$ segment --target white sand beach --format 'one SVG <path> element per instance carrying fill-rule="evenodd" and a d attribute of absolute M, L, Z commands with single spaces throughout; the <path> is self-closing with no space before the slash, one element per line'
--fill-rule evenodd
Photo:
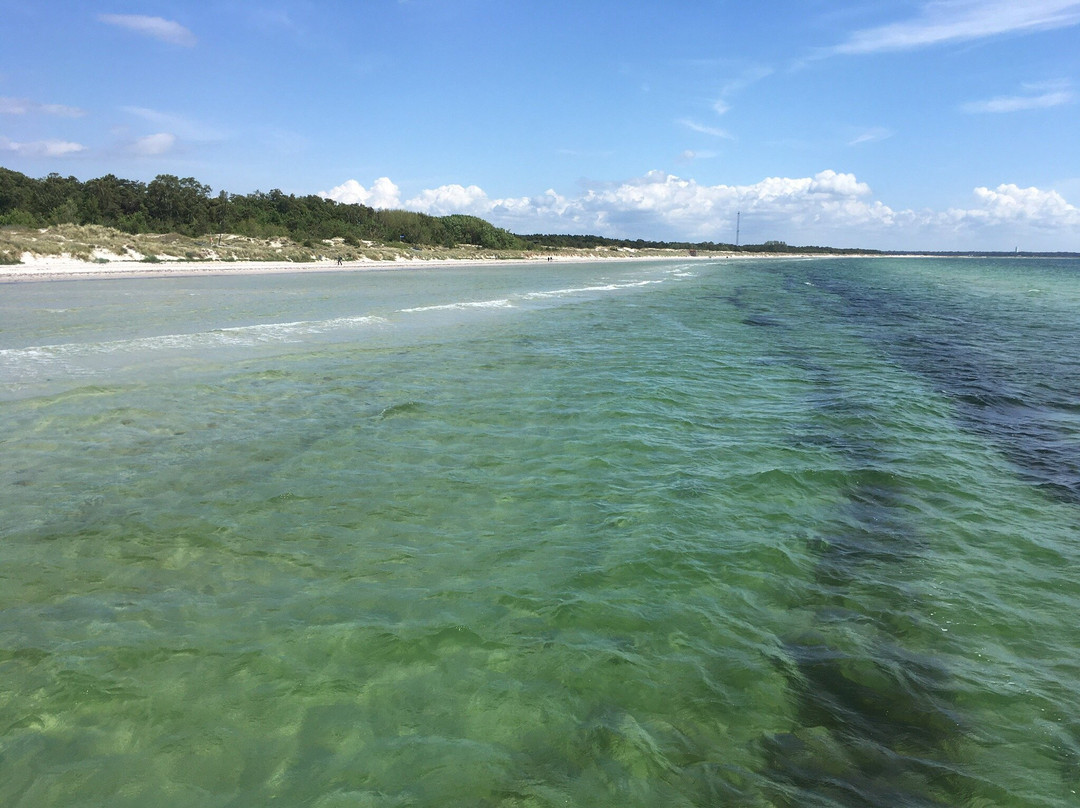
<path fill-rule="evenodd" d="M 492 265 L 517 266 L 533 263 L 546 265 L 555 262 L 694 260 L 750 256 L 737 254 L 694 256 L 674 252 L 670 255 L 619 255 L 615 256 L 575 255 L 542 256 L 515 258 L 449 258 L 345 261 L 339 264 L 333 259 L 309 262 L 233 261 L 163 261 L 151 263 L 128 261 L 90 262 L 68 257 L 25 255 L 21 264 L 0 266 L 0 283 L 88 279 L 174 277 L 210 275 L 257 274 L 290 274 L 316 272 L 366 271 L 384 271 L 442 267 Z"/>

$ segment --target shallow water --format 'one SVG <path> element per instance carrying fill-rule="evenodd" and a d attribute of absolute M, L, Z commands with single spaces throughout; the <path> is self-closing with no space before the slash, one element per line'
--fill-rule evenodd
<path fill-rule="evenodd" d="M 1080 261 L 832 259 L 529 266 L 295 276 L 172 278 L 0 286 L 0 804 L 15 806 L 709 806 L 1071 806 L 1080 802 L 1080 627 Z"/>

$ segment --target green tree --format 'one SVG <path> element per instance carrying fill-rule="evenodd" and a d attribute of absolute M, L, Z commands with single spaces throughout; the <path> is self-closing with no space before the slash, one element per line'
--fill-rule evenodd
<path fill-rule="evenodd" d="M 180 179 L 173 175 L 158 175 L 146 188 L 146 211 L 153 227 L 168 231 L 172 230 L 190 235 L 201 235 L 210 231 L 210 213 L 209 196 L 212 189 L 191 177 Z"/>

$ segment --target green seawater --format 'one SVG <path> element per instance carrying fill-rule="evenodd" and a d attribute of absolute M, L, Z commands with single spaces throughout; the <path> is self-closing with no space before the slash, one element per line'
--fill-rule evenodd
<path fill-rule="evenodd" d="M 1073 806 L 1080 802 L 1080 260 L 766 259 L 530 265 L 384 272 L 31 283 L 0 285 L 0 805 L 21 808 L 96 806 L 530 807 Z"/>

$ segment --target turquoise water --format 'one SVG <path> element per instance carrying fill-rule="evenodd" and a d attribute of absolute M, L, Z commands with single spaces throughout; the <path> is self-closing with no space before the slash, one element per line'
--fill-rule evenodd
<path fill-rule="evenodd" d="M 361 273 L 62 282 L 0 286 L 0 806 L 755 806 L 1074 806 L 1080 795 L 1080 262 L 1041 260 L 820 259 L 563 264 Z"/>

